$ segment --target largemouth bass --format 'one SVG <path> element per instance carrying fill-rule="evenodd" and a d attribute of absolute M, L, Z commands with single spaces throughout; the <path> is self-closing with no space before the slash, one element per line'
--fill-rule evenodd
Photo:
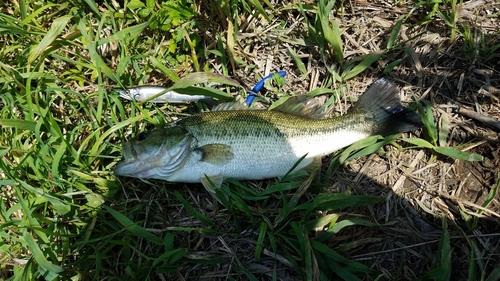
<path fill-rule="evenodd" d="M 242 180 L 258 180 L 284 176 L 303 157 L 295 171 L 321 163 L 321 157 L 372 135 L 389 135 L 417 129 L 422 126 L 420 115 L 401 106 L 398 87 L 383 78 L 378 80 L 361 96 L 356 104 L 345 115 L 331 118 L 315 119 L 295 113 L 298 105 L 284 105 L 276 110 L 234 110 L 210 112 L 191 116 L 140 134 L 123 145 L 123 161 L 119 162 L 115 171 L 116 175 L 129 177 L 158 179 L 174 182 L 202 183 L 209 190 L 212 182 L 218 187 L 226 177 Z M 290 108 L 295 108 L 292 113 L 288 112 Z"/>

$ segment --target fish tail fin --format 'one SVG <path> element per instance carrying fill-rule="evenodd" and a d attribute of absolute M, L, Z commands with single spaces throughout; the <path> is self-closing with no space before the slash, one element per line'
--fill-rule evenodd
<path fill-rule="evenodd" d="M 417 113 L 406 108 L 400 103 L 399 91 L 396 85 L 384 78 L 380 78 L 372 84 L 368 90 L 360 97 L 354 108 L 355 111 L 363 112 L 375 119 L 374 122 L 373 135 L 379 134 L 383 136 L 405 132 L 421 128 L 423 124 L 420 117 Z"/>

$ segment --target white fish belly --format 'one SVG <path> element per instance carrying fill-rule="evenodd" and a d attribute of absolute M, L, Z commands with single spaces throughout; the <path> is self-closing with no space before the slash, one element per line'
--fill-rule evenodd
<path fill-rule="evenodd" d="M 289 142 L 295 156 L 300 157 L 306 154 L 310 157 L 323 156 L 330 154 L 355 142 L 361 140 L 370 136 L 371 135 L 363 132 L 351 131 L 345 130 L 347 131 L 340 131 L 333 133 L 327 133 L 313 137 L 305 138 L 299 138 L 290 140 Z"/>

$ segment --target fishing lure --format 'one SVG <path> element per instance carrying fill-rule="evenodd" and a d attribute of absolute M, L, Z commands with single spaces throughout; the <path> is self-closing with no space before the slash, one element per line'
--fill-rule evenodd
<path fill-rule="evenodd" d="M 207 103 L 211 103 L 212 99 L 209 97 L 202 95 L 193 95 L 181 94 L 174 91 L 167 91 L 167 88 L 159 86 L 143 85 L 145 86 L 139 86 L 126 89 L 120 89 L 116 90 L 120 95 L 120 97 L 129 100 L 134 100 L 138 102 L 147 100 L 154 103 L 184 103 L 201 100 Z M 162 94 L 160 93 L 165 92 Z"/>
<path fill-rule="evenodd" d="M 286 71 L 278 71 L 278 72 L 271 74 L 268 75 L 263 78 L 253 87 L 245 101 L 246 104 L 250 107 L 250 106 L 253 102 L 255 98 L 257 93 L 261 91 L 264 85 L 265 81 L 271 78 L 276 74 L 280 75 L 281 77 L 285 77 L 286 75 Z"/>
<path fill-rule="evenodd" d="M 174 91 L 167 91 L 167 88 L 160 86 L 143 85 L 145 86 L 139 86 L 126 89 L 115 89 L 120 95 L 120 97 L 129 100 L 134 100 L 138 102 L 147 101 L 155 103 L 185 103 L 195 101 L 203 101 L 209 105 L 213 103 L 213 101 L 210 97 L 202 95 L 193 95 L 181 94 Z M 245 101 L 245 103 L 249 108 L 254 100 L 257 93 L 261 91 L 264 86 L 265 81 L 271 78 L 276 74 L 285 77 L 286 75 L 286 71 L 279 71 L 279 72 L 268 75 L 263 78 L 253 87 Z"/>

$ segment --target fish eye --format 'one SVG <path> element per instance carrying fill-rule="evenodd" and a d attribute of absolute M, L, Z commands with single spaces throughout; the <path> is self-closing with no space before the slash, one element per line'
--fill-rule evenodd
<path fill-rule="evenodd" d="M 142 141 L 145 140 L 148 136 L 149 134 L 146 132 L 141 132 L 139 135 L 138 139 L 140 140 L 138 141 Z"/>

